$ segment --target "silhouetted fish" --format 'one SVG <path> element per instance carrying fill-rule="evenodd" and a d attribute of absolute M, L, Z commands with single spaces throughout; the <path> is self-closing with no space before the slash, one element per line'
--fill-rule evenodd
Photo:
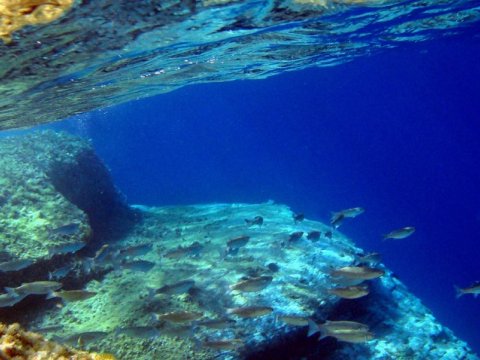
<path fill-rule="evenodd" d="M 7 272 L 18 271 L 23 269 L 29 266 L 33 263 L 32 261 L 27 259 L 22 259 L 24 260 L 13 260 L 5 262 L 0 263 L 0 272 Z"/>
<path fill-rule="evenodd" d="M 303 221 L 305 218 L 305 217 L 303 213 L 299 213 L 297 214 L 293 214 L 293 217 L 292 215 L 295 224 L 296 224 Z"/>
<path fill-rule="evenodd" d="M 170 284 L 165 285 L 154 291 L 159 294 L 172 295 L 177 295 L 182 294 L 187 292 L 195 285 L 195 281 L 193 280 L 184 280 L 176 283 Z"/>
<path fill-rule="evenodd" d="M 69 237 L 74 235 L 78 233 L 80 228 L 80 224 L 78 223 L 70 223 L 50 230 L 49 233 L 49 237 Z"/>
<path fill-rule="evenodd" d="M 76 241 L 78 242 L 67 243 L 50 247 L 48 251 L 50 257 L 61 254 L 74 253 L 80 250 L 87 245 L 86 244 L 86 243 L 82 241 Z"/>
<path fill-rule="evenodd" d="M 155 263 L 153 262 L 142 260 L 134 260 L 132 261 L 125 261 L 120 264 L 121 267 L 125 269 L 129 269 L 135 271 L 147 272 L 151 270 L 155 265 Z"/>
<path fill-rule="evenodd" d="M 383 237 L 384 240 L 389 239 L 403 239 L 411 235 L 415 232 L 415 228 L 410 226 L 406 227 L 404 227 L 390 232 Z"/>
<path fill-rule="evenodd" d="M 5 287 L 5 290 L 9 293 L 22 296 L 33 295 L 33 294 L 38 295 L 42 295 L 47 294 L 52 291 L 59 289 L 63 285 L 61 283 L 53 281 L 35 281 L 37 282 L 24 283 L 20 286 L 15 288 Z"/>
<path fill-rule="evenodd" d="M 247 226 L 252 226 L 256 225 L 260 226 L 262 225 L 264 220 L 262 216 L 256 216 L 252 219 L 245 219 Z"/>

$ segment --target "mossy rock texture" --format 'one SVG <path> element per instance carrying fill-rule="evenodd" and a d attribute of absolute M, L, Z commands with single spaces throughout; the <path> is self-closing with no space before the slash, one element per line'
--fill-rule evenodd
<path fill-rule="evenodd" d="M 106 167 L 96 155 L 88 142 L 66 134 L 49 131 L 42 131 L 23 136 L 2 138 L 0 144 L 0 261 L 7 261 L 19 259 L 29 259 L 35 262 L 51 258 L 48 250 L 55 246 L 80 241 L 90 243 L 96 239 L 117 235 L 126 230 L 134 216 L 113 184 Z M 52 231 L 67 224 L 78 224 L 78 230 L 70 236 L 52 236 Z"/>

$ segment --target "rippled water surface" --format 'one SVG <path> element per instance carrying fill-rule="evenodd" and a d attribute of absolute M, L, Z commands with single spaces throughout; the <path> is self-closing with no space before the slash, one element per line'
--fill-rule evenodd
<path fill-rule="evenodd" d="M 158 3 L 147 1 L 129 2 L 103 1 L 99 2 L 77 1 L 67 14 L 53 23 L 37 27 L 27 27 L 13 34 L 12 43 L 0 45 L 0 129 L 17 128 L 61 119 L 87 111 L 169 91 L 189 84 L 247 79 L 260 79 L 283 72 L 315 66 L 331 66 L 405 43 L 422 41 L 474 29 L 478 24 L 480 1 L 305 1 L 225 1 L 205 0 L 203 1 L 169 1 Z"/>

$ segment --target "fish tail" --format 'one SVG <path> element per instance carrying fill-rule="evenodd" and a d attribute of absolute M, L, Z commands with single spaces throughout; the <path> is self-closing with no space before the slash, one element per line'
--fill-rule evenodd
<path fill-rule="evenodd" d="M 309 329 L 308 327 L 308 332 L 307 336 L 309 337 L 312 336 L 317 333 L 321 333 L 321 330 L 319 326 L 313 320 L 309 319 L 308 318 L 308 323 Z"/>
<path fill-rule="evenodd" d="M 464 296 L 464 292 L 459 287 L 455 285 L 454 287 L 456 292 L 456 297 L 457 299 L 461 297 L 463 294 Z"/>
<path fill-rule="evenodd" d="M 55 293 L 54 291 L 49 291 L 46 297 L 46 300 L 51 299 L 57 297 L 58 297 Z"/>
<path fill-rule="evenodd" d="M 15 289 L 16 288 L 6 287 L 4 289 L 7 293 L 11 295 L 18 296 L 18 294 Z"/>

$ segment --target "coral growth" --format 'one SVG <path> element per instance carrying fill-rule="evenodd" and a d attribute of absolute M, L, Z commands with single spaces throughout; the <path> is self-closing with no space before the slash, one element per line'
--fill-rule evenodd
<path fill-rule="evenodd" d="M 51 341 L 46 340 L 39 334 L 32 332 L 28 332 L 21 328 L 19 324 L 7 325 L 0 322 L 0 358 L 5 359 L 11 359 L 40 360 L 45 359 L 68 360 L 115 360 L 114 356 L 109 354 L 103 354 L 89 353 L 66 347 Z"/>
<path fill-rule="evenodd" d="M 72 6 L 74 0 L 2 0 L 0 3 L 0 38 L 7 43 L 11 42 L 11 37 L 12 33 L 27 25 L 45 24 L 54 21 Z"/>

